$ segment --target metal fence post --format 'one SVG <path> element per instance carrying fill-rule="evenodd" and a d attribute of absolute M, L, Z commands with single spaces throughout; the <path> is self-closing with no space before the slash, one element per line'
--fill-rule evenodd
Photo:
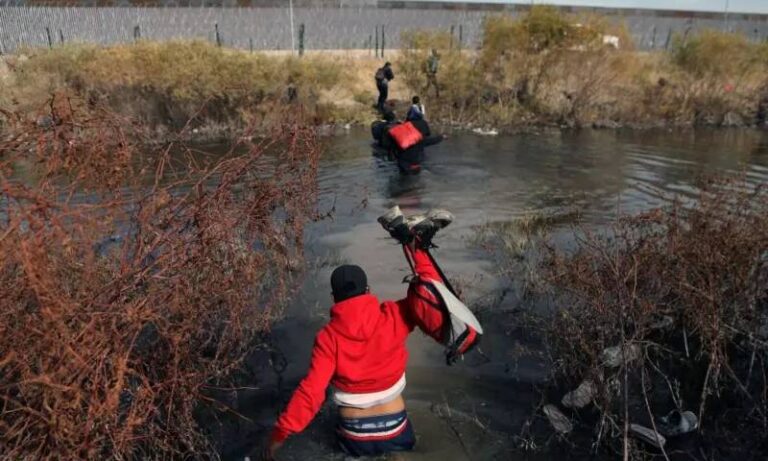
<path fill-rule="evenodd" d="M 381 25 L 381 57 L 384 58 L 385 46 L 385 26 L 383 25 Z"/>
<path fill-rule="evenodd" d="M 59 33 L 60 43 L 63 44 L 65 43 L 65 41 L 62 29 L 59 29 Z"/>
<path fill-rule="evenodd" d="M 459 27 L 459 38 L 458 47 L 460 51 L 463 46 L 463 24 L 460 24 Z"/>
<path fill-rule="evenodd" d="M 53 48 L 53 42 L 49 26 L 45 28 L 49 47 L 49 48 Z"/>
<path fill-rule="evenodd" d="M 375 57 L 378 58 L 379 56 L 379 27 L 377 24 L 375 27 Z"/>
<path fill-rule="evenodd" d="M 452 24 L 450 27 L 450 44 L 449 49 L 453 50 L 454 41 L 454 37 L 455 25 Z"/>
<path fill-rule="evenodd" d="M 671 40 L 672 34 L 672 30 L 671 27 L 668 31 L 668 32 L 665 44 L 665 50 L 668 50 Z"/>
<path fill-rule="evenodd" d="M 136 25 L 134 28 L 134 41 L 137 41 L 141 39 L 141 32 L 140 25 Z"/>
<path fill-rule="evenodd" d="M 218 23 L 215 23 L 215 34 L 216 44 L 219 48 L 222 45 L 221 38 L 219 31 Z"/>
<path fill-rule="evenodd" d="M 305 45 L 305 24 L 301 23 L 299 27 L 299 33 L 298 31 L 299 39 L 299 56 L 303 56 L 304 55 Z"/>
<path fill-rule="evenodd" d="M 657 32 L 656 25 L 653 25 L 652 30 L 652 35 L 650 47 L 651 49 L 655 49 L 656 43 L 656 34 Z"/>
<path fill-rule="evenodd" d="M 254 48 L 253 39 L 251 38 L 249 38 L 249 49 L 252 54 L 254 52 Z"/>
<path fill-rule="evenodd" d="M 372 53 L 373 49 L 373 39 L 372 35 L 369 34 L 368 39 L 367 46 L 369 53 L 369 57 Z"/>

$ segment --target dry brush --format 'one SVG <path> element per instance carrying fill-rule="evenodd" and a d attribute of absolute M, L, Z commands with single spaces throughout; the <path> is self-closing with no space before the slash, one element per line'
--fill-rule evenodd
<path fill-rule="evenodd" d="M 177 142 L 147 150 L 141 142 L 146 133 L 142 127 L 103 109 L 83 113 L 65 109 L 76 105 L 64 99 L 51 101 L 50 123 L 42 127 L 17 116 L 0 149 L 0 432 L 0 457 L 7 459 L 178 459 L 189 457 L 217 457 L 193 411 L 203 404 L 226 410 L 206 389 L 223 384 L 276 319 L 292 285 L 290 275 L 300 261 L 303 225 L 314 211 L 315 179 L 320 148 L 313 131 L 305 127 L 301 116 L 286 117 L 281 125 L 259 141 L 241 141 L 220 157 L 205 156 Z M 251 125 L 244 134 L 257 132 Z"/>

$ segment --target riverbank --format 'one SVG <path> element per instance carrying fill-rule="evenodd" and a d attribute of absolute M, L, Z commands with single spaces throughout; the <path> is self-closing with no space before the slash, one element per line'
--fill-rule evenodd
<path fill-rule="evenodd" d="M 711 31 L 674 39 L 668 52 L 636 52 L 626 31 L 609 25 L 599 17 L 570 17 L 543 6 L 518 19 L 504 16 L 492 17 L 485 21 L 482 46 L 475 50 L 458 50 L 448 33 L 423 31 L 404 34 L 402 50 L 386 52 L 397 76 L 390 84 L 390 97 L 402 118 L 412 95 L 420 95 L 434 124 L 461 129 L 476 129 L 483 132 L 514 132 L 542 128 L 686 128 L 700 126 L 737 127 L 764 126 L 768 117 L 768 44 L 755 44 L 742 36 Z M 373 75 L 383 61 L 368 50 L 309 51 L 301 58 L 282 51 L 255 53 L 217 47 L 205 42 L 139 42 L 135 44 L 107 47 L 69 45 L 4 57 L 0 71 L 0 122 L 6 129 L 23 120 L 47 127 L 75 113 L 86 116 L 108 110 L 145 127 L 147 139 L 162 140 L 178 137 L 200 140 L 230 139 L 242 135 L 244 127 L 257 125 L 266 132 L 285 111 L 300 112 L 315 126 L 369 125 L 377 116 L 372 107 L 377 97 Z M 426 63 L 433 48 L 440 56 L 436 87 L 427 85 Z"/>

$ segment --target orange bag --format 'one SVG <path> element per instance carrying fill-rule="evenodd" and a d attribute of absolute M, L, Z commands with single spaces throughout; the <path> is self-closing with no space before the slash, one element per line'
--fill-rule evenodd
<path fill-rule="evenodd" d="M 401 150 L 405 150 L 413 146 L 423 140 L 423 135 L 410 121 L 396 126 L 390 129 L 389 133 L 397 145 Z"/>

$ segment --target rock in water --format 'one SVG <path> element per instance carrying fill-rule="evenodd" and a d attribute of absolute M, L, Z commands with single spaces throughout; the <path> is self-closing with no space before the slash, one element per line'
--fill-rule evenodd
<path fill-rule="evenodd" d="M 543 411 L 550 423 L 559 434 L 567 434 L 573 430 L 573 426 L 570 420 L 554 405 L 548 404 L 543 407 Z"/>
<path fill-rule="evenodd" d="M 591 403 L 597 393 L 597 387 L 592 380 L 586 379 L 576 389 L 566 394 L 561 401 L 562 405 L 568 408 L 579 409 L 584 407 Z"/>
<path fill-rule="evenodd" d="M 639 439 L 657 448 L 663 448 L 666 443 L 666 439 L 662 435 L 655 431 L 646 427 L 636 424 L 630 424 L 630 432 Z"/>
<path fill-rule="evenodd" d="M 478 127 L 478 128 L 473 129 L 472 131 L 476 134 L 484 136 L 495 136 L 499 134 L 498 132 L 499 131 L 494 128 L 486 129 Z"/>
<path fill-rule="evenodd" d="M 741 116 L 737 113 L 732 111 L 726 113 L 724 117 L 721 125 L 724 127 L 742 127 L 745 125 L 743 120 Z"/>
<path fill-rule="evenodd" d="M 640 346 L 633 343 L 625 345 L 626 356 L 625 360 L 622 360 L 622 346 L 620 345 L 615 346 L 604 349 L 601 354 L 601 362 L 603 366 L 611 368 L 619 367 L 623 363 L 628 363 L 639 359 L 642 355 L 642 350 Z"/>

